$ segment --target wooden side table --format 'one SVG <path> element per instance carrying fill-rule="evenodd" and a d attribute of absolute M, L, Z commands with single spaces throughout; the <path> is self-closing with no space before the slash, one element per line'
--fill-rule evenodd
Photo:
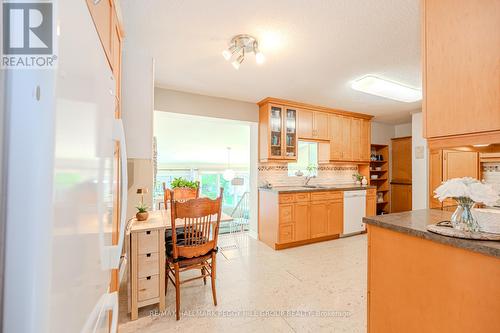
<path fill-rule="evenodd" d="M 146 221 L 140 221 L 134 220 L 129 228 L 128 247 L 129 268 L 128 281 L 128 309 L 131 314 L 131 320 L 136 320 L 138 317 L 138 308 L 149 305 L 158 303 L 159 311 L 164 311 L 166 306 L 165 301 L 165 230 L 167 226 L 162 217 L 160 212 L 150 212 L 150 218 Z"/>

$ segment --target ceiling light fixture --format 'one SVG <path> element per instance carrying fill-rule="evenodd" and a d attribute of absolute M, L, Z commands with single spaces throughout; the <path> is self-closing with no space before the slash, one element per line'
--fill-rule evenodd
<path fill-rule="evenodd" d="M 245 59 L 245 54 L 253 52 L 255 55 L 257 64 L 263 64 L 265 61 L 265 57 L 263 53 L 259 50 L 258 42 L 256 38 L 251 35 L 241 34 L 233 37 L 230 42 L 228 48 L 222 51 L 222 54 L 225 60 L 230 61 L 234 56 L 238 55 L 236 59 L 232 61 L 232 64 L 235 69 L 239 69 L 240 66 Z"/>
<path fill-rule="evenodd" d="M 422 93 L 420 89 L 413 88 L 391 80 L 384 79 L 371 75 L 367 75 L 351 83 L 351 88 L 355 90 L 370 94 L 403 102 L 409 103 L 418 101 L 422 99 Z"/>
<path fill-rule="evenodd" d="M 472 146 L 478 148 L 483 147 L 487 147 L 491 144 L 475 144 Z"/>

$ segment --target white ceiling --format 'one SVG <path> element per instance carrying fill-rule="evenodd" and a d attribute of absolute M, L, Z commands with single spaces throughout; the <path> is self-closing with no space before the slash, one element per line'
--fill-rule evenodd
<path fill-rule="evenodd" d="M 403 103 L 361 93 L 350 89 L 350 81 L 366 74 L 373 74 L 392 79 L 417 88 L 421 88 L 419 0 L 260 0 L 246 1 L 224 0 L 213 1 L 199 0 L 151 0 L 147 1 L 121 0 L 126 32 L 125 43 L 144 52 L 151 53 L 156 60 L 156 85 L 171 89 L 252 102 L 256 102 L 268 96 L 283 98 L 375 115 L 377 120 L 392 123 L 401 123 L 411 119 L 409 111 L 420 109 L 421 103 Z M 261 49 L 266 57 L 266 63 L 260 66 L 256 65 L 253 55 L 248 58 L 237 72 L 221 55 L 231 37 L 241 33 L 251 34 L 259 38 Z"/>

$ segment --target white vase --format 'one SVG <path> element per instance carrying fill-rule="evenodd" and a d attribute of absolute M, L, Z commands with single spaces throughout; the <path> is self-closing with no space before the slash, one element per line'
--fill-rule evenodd
<path fill-rule="evenodd" d="M 363 185 L 367 185 L 368 183 L 368 182 L 365 176 L 363 176 L 361 183 Z"/>

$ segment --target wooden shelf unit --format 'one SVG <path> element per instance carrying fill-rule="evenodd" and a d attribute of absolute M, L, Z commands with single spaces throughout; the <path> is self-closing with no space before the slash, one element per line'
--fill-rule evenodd
<path fill-rule="evenodd" d="M 372 144 L 371 147 L 371 156 L 376 155 L 376 156 L 381 155 L 383 160 L 376 160 L 370 161 L 369 167 L 370 181 L 370 185 L 377 186 L 377 215 L 379 215 L 383 212 L 388 214 L 390 211 L 390 196 L 388 175 L 389 169 L 389 149 L 388 145 Z M 383 202 L 378 202 L 378 193 L 382 193 L 383 198 Z M 377 174 L 378 178 L 374 179 L 370 177 Z M 380 170 L 375 170 L 376 168 L 380 168 Z"/>

